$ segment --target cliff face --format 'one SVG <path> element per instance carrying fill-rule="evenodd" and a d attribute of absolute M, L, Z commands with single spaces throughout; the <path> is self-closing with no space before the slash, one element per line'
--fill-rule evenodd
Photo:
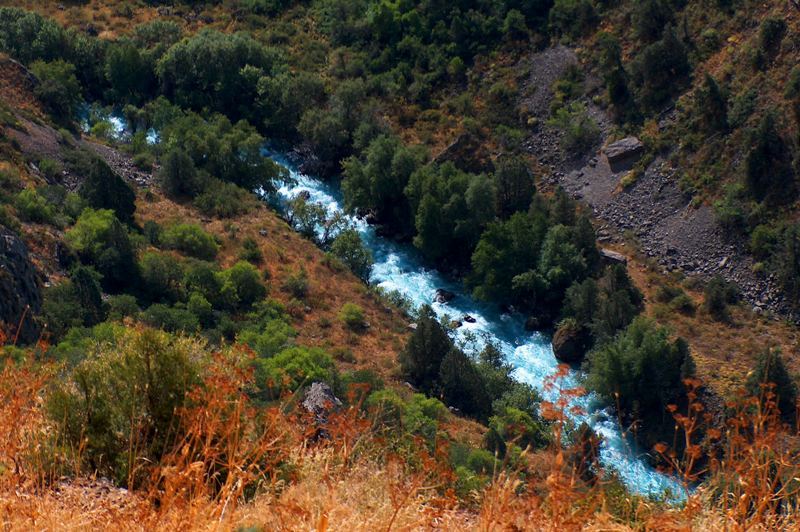
<path fill-rule="evenodd" d="M 26 246 L 14 233 L 0 225 L 0 322 L 5 324 L 5 331 L 12 339 L 16 334 L 19 342 L 28 343 L 36 341 L 41 329 L 38 323 L 31 318 L 41 310 L 42 297 L 35 269 L 29 259 Z"/>

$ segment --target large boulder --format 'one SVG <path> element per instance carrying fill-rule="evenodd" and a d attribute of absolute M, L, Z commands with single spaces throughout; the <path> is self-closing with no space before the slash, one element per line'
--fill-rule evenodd
<path fill-rule="evenodd" d="M 31 343 L 36 341 L 40 333 L 41 328 L 33 318 L 41 312 L 42 298 L 37 273 L 29 258 L 27 248 L 15 233 L 0 225 L 0 320 L 3 331 L 12 339 L 17 335 L 19 343 Z"/>
<path fill-rule="evenodd" d="M 337 409 L 342 406 L 341 402 L 335 395 L 328 384 L 321 382 L 314 382 L 306 391 L 302 405 L 305 410 L 314 415 L 318 421 L 324 421 L 330 411 Z"/>
<path fill-rule="evenodd" d="M 601 261 L 605 265 L 616 265 L 614 264 L 627 265 L 627 257 L 624 255 L 615 251 L 605 248 L 600 248 L 599 250 Z"/>
<path fill-rule="evenodd" d="M 434 297 L 434 301 L 438 303 L 443 304 L 447 303 L 453 300 L 456 296 L 456 294 L 443 288 L 437 288 Z"/>
<path fill-rule="evenodd" d="M 580 363 L 583 359 L 590 345 L 591 338 L 588 331 L 578 325 L 572 320 L 564 320 L 559 326 L 553 337 L 552 343 L 555 356 L 559 361 L 570 364 Z"/>
<path fill-rule="evenodd" d="M 637 137 L 626 137 L 607 146 L 604 151 L 612 171 L 617 172 L 624 171 L 634 164 L 641 156 L 644 152 L 644 145 Z"/>
<path fill-rule="evenodd" d="M 301 406 L 312 416 L 312 429 L 308 434 L 309 440 L 314 441 L 325 440 L 331 438 L 327 428 L 330 413 L 342 407 L 342 403 L 335 395 L 328 384 L 321 382 L 314 382 L 306 391 Z"/>

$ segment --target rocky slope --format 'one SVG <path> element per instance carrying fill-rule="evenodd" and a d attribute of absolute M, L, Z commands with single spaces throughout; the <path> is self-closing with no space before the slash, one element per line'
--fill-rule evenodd
<path fill-rule="evenodd" d="M 689 196 L 681 191 L 676 177 L 677 173 L 663 158 L 657 157 L 647 167 L 642 176 L 625 189 L 619 184 L 628 168 L 611 168 L 601 146 L 613 141 L 610 117 L 587 96 L 581 97 L 590 115 L 597 122 L 603 140 L 591 152 L 584 154 L 565 153 L 559 146 L 560 133 L 546 124 L 553 95 L 552 86 L 568 67 L 578 61 L 574 51 L 560 45 L 533 54 L 527 59 L 531 74 L 523 89 L 520 103 L 536 121 L 524 146 L 550 173 L 543 178 L 546 183 L 560 186 L 591 208 L 598 222 L 598 232 L 602 241 L 622 241 L 626 234 L 635 235 L 645 255 L 658 261 L 666 271 L 677 271 L 706 280 L 717 273 L 738 285 L 745 300 L 751 304 L 756 312 L 767 310 L 784 315 L 791 315 L 773 277 L 761 278 L 752 272 L 753 260 L 746 251 L 745 241 L 727 235 L 708 205 L 693 206 Z M 598 85 L 597 80 L 589 76 L 585 83 L 589 95 Z M 663 127 L 670 119 L 669 115 L 661 121 Z"/>

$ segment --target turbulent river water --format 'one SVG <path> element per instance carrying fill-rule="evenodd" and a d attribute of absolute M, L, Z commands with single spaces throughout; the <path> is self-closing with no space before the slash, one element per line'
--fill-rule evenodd
<path fill-rule="evenodd" d="M 501 313 L 496 305 L 483 304 L 473 299 L 459 281 L 448 278 L 436 270 L 427 267 L 412 247 L 377 235 L 374 229 L 360 219 L 352 217 L 351 221 L 375 259 L 369 282 L 390 291 L 399 292 L 417 308 L 429 303 L 438 316 L 459 320 L 467 314 L 475 319 L 473 323 L 464 322 L 455 332 L 455 340 L 463 345 L 467 352 L 478 352 L 487 341 L 500 348 L 508 363 L 514 365 L 514 378 L 532 385 L 546 400 L 556 400 L 560 390 L 580 385 L 581 373 L 574 370 L 558 382 L 558 388 L 545 387 L 546 380 L 557 372 L 559 364 L 553 353 L 550 337 L 541 333 L 525 331 L 523 316 Z M 569 415 L 576 424 L 586 422 L 602 439 L 599 458 L 604 467 L 613 471 L 633 493 L 662 497 L 672 500 L 680 500 L 684 497 L 682 485 L 677 480 L 654 469 L 630 439 L 623 435 L 616 418 L 590 394 L 572 400 Z M 331 214 L 342 210 L 341 193 L 337 184 L 300 173 L 295 165 L 281 154 L 267 151 L 267 155 L 290 171 L 291 181 L 282 185 L 277 194 L 279 200 L 286 201 L 305 191 L 309 196 L 309 201 L 323 204 Z M 457 295 L 447 303 L 434 302 L 436 291 L 439 287 Z"/>

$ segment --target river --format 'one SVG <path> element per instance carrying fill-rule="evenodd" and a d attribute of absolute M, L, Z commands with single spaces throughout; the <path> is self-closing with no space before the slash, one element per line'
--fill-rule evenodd
<path fill-rule="evenodd" d="M 465 323 L 455 331 L 455 341 L 463 346 L 467 352 L 478 352 L 486 342 L 491 342 L 501 350 L 505 358 L 514 368 L 514 378 L 532 385 L 547 400 L 557 400 L 558 389 L 545 389 L 545 380 L 557 372 L 559 363 L 553 353 L 550 338 L 542 333 L 525 331 L 523 316 L 500 313 L 497 305 L 484 304 L 473 299 L 460 282 L 449 279 L 436 270 L 427 267 L 412 246 L 378 236 L 373 228 L 360 219 L 351 217 L 352 224 L 360 233 L 365 244 L 372 252 L 374 260 L 369 282 L 386 290 L 399 292 L 417 308 L 429 303 L 438 316 L 461 320 L 466 314 L 474 318 L 474 323 Z M 569 415 L 576 425 L 585 422 L 602 438 L 600 457 L 603 467 L 613 471 L 632 493 L 680 501 L 685 497 L 684 488 L 676 479 L 660 472 L 647 463 L 643 453 L 637 453 L 632 438 L 624 436 L 612 411 L 602 406 L 592 394 L 574 400 Z M 300 173 L 295 165 L 280 154 L 267 151 L 267 156 L 288 169 L 292 180 L 278 188 L 278 199 L 286 201 L 305 191 L 310 195 L 309 201 L 322 204 L 331 214 L 342 210 L 342 196 L 337 184 Z M 580 371 L 573 370 L 558 383 L 561 390 L 581 385 Z M 437 288 L 443 288 L 455 294 L 455 298 L 445 304 L 434 302 Z"/>
<path fill-rule="evenodd" d="M 374 261 L 369 282 L 390 292 L 397 291 L 416 308 L 429 303 L 439 317 L 459 320 L 467 314 L 475 320 L 471 323 L 465 322 L 456 330 L 454 340 L 469 353 L 477 353 L 489 341 L 501 350 L 507 362 L 514 367 L 514 378 L 534 386 L 545 400 L 555 401 L 560 390 L 578 387 L 581 382 L 580 371 L 573 370 L 559 382 L 559 389 L 547 389 L 544 382 L 558 371 L 559 361 L 554 357 L 550 338 L 542 333 L 525 331 L 523 315 L 502 314 L 496 305 L 482 303 L 473 299 L 460 282 L 448 278 L 436 270 L 428 268 L 412 246 L 379 236 L 374 229 L 359 218 L 348 217 L 373 255 Z M 603 467 L 614 472 L 632 493 L 662 498 L 672 501 L 682 501 L 685 497 L 684 486 L 673 477 L 659 472 L 648 463 L 644 452 L 637 452 L 635 443 L 623 434 L 613 413 L 590 394 L 574 399 L 568 414 L 576 426 L 585 421 L 602 438 L 599 457 Z M 305 191 L 310 195 L 310 201 L 324 205 L 330 214 L 343 211 L 341 192 L 334 181 L 327 181 L 300 173 L 295 165 L 280 153 L 265 149 L 265 154 L 289 171 L 291 180 L 278 188 L 277 199 L 284 202 Z M 111 123 L 111 135 L 118 140 L 126 140 L 129 136 L 127 124 L 119 114 L 111 112 L 102 117 Z M 435 293 L 440 287 L 457 295 L 447 304 L 434 302 Z M 147 139 L 151 144 L 159 141 L 158 133 L 147 131 Z M 81 120 L 84 130 L 89 128 L 88 108 Z"/>

